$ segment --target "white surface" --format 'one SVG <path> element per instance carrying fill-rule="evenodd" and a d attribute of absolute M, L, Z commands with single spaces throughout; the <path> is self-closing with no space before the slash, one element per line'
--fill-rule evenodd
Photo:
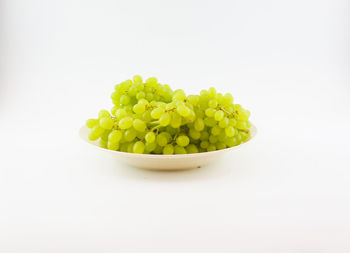
<path fill-rule="evenodd" d="M 1 4 L 0 41 L 1 84 L 0 89 L 0 252 L 268 252 L 349 252 L 350 218 L 350 164 L 349 160 L 350 54 L 349 2 L 344 0 L 304 1 L 46 1 L 3 0 Z M 76 133 L 86 118 L 96 115 L 99 109 L 111 107 L 109 96 L 115 83 L 136 74 L 157 76 L 161 82 L 193 92 L 212 85 L 225 92 L 230 91 L 237 101 L 252 111 L 252 120 L 260 131 L 255 142 L 230 155 L 214 166 L 176 173 L 161 173 L 118 166 L 102 153 L 98 154 L 81 143 Z"/>
<path fill-rule="evenodd" d="M 181 155 L 180 154 L 174 155 L 165 155 L 143 154 L 139 154 L 124 152 L 114 151 L 103 148 L 102 149 L 98 141 L 89 141 L 88 134 L 90 130 L 87 126 L 82 126 L 79 132 L 80 138 L 91 147 L 95 148 L 96 152 L 104 152 L 110 154 L 110 157 L 114 157 L 118 166 L 119 166 L 121 162 L 125 163 L 136 168 L 148 169 L 153 170 L 184 170 L 203 167 L 211 163 L 216 162 L 226 153 L 231 153 L 238 150 L 242 148 L 243 145 L 250 143 L 252 139 L 256 136 L 257 132 L 256 126 L 252 125 L 250 129 L 250 139 L 245 142 L 233 147 L 215 151 Z"/>

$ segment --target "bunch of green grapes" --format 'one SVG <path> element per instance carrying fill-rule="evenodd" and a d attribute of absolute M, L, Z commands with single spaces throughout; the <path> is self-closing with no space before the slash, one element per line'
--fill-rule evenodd
<path fill-rule="evenodd" d="M 143 154 L 184 154 L 213 151 L 235 146 L 250 139 L 250 128 L 251 124 L 249 120 L 250 112 L 238 104 L 234 104 L 232 95 L 228 93 L 224 95 L 218 92 L 212 87 L 207 90 L 202 90 L 199 95 L 186 95 L 184 91 L 180 89 L 174 91 L 167 85 L 160 84 L 156 78 L 152 77 L 143 82 L 142 76 L 136 75 L 132 80 L 128 80 L 116 85 L 111 97 L 114 105 L 110 112 L 106 110 L 100 110 L 97 119 L 88 119 L 86 125 L 91 129 L 88 138 L 92 141 L 98 141 L 102 147 L 112 150 Z"/>

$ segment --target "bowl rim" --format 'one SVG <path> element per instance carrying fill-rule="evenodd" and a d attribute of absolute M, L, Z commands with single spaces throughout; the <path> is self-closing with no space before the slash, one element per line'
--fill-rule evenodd
<path fill-rule="evenodd" d="M 173 154 L 169 155 L 159 154 L 141 154 L 125 152 L 106 149 L 101 147 L 98 145 L 96 145 L 96 141 L 90 141 L 87 137 L 82 134 L 86 131 L 87 131 L 88 127 L 84 125 L 80 128 L 79 133 L 80 140 L 87 144 L 94 147 L 107 152 L 120 155 L 127 157 L 133 157 L 152 158 L 150 159 L 158 158 L 156 159 L 163 158 L 170 158 L 174 159 L 189 158 L 194 157 L 205 156 L 209 154 L 214 154 L 226 152 L 239 148 L 251 141 L 252 139 L 256 137 L 257 133 L 257 129 L 255 125 L 251 124 L 250 130 L 251 132 L 251 136 L 247 141 L 240 144 L 236 146 L 219 150 L 203 152 L 199 153 L 185 154 Z"/>

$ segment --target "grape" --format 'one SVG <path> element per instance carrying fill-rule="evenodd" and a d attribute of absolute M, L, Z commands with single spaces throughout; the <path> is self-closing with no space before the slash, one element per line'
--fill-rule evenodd
<path fill-rule="evenodd" d="M 99 119 L 106 117 L 110 117 L 111 116 L 109 112 L 106 110 L 102 110 L 100 111 L 98 117 L 99 115 Z"/>
<path fill-rule="evenodd" d="M 192 144 L 188 145 L 186 148 L 186 152 L 190 154 L 193 153 L 198 153 L 199 151 L 196 145 Z"/>
<path fill-rule="evenodd" d="M 214 117 L 216 121 L 221 121 L 224 117 L 224 112 L 220 110 L 218 110 L 217 112 L 216 110 Z"/>
<path fill-rule="evenodd" d="M 199 132 L 203 130 L 205 126 L 204 122 L 202 118 L 197 118 L 194 123 L 194 126 L 195 130 L 199 131 Z"/>
<path fill-rule="evenodd" d="M 226 117 L 224 117 L 219 123 L 219 127 L 222 128 L 224 128 L 228 126 L 229 124 L 229 119 Z"/>
<path fill-rule="evenodd" d="M 133 152 L 136 153 L 141 154 L 143 153 L 145 148 L 145 144 L 143 142 L 139 141 L 137 141 L 133 146 Z"/>
<path fill-rule="evenodd" d="M 121 131 L 119 130 L 113 130 L 109 133 L 108 137 L 108 141 L 115 143 L 117 143 L 122 139 L 122 135 L 123 135 Z"/>
<path fill-rule="evenodd" d="M 233 96 L 229 93 L 224 94 L 217 92 L 215 88 L 211 87 L 207 90 L 201 90 L 199 95 L 186 95 L 183 89 L 172 90 L 168 84 L 160 84 L 155 77 L 149 78 L 144 82 L 141 76 L 135 75 L 131 80 L 127 80 L 115 85 L 114 90 L 111 95 L 114 106 L 111 111 L 101 110 L 98 114 L 98 118 L 91 118 L 86 121 L 86 126 L 91 129 L 87 137 L 93 141 L 99 140 L 101 147 L 113 150 L 119 150 L 123 152 L 128 152 L 152 154 L 187 154 L 219 150 L 238 145 L 249 140 L 251 124 L 249 120 L 250 112 L 239 104 L 233 104 Z"/>
<path fill-rule="evenodd" d="M 146 130 L 146 126 L 145 122 L 139 119 L 134 119 L 133 121 L 133 125 L 134 129 L 135 129 L 140 132 L 144 132 Z"/>
<path fill-rule="evenodd" d="M 209 99 L 208 105 L 210 108 L 214 108 L 215 109 L 216 108 L 218 104 L 216 100 L 215 99 L 211 99 L 210 101 Z"/>
<path fill-rule="evenodd" d="M 124 132 L 124 139 L 128 142 L 129 142 L 133 141 L 136 137 L 136 131 L 132 128 L 129 129 Z"/>
<path fill-rule="evenodd" d="M 233 137 L 235 134 L 235 129 L 231 126 L 225 128 L 225 132 L 228 137 Z"/>
<path fill-rule="evenodd" d="M 127 116 L 127 113 L 125 109 L 118 109 L 116 112 L 116 116 L 118 119 L 122 119 L 123 117 Z"/>
<path fill-rule="evenodd" d="M 121 119 L 118 124 L 121 129 L 127 129 L 131 127 L 132 125 L 133 127 L 133 119 L 130 117 L 125 117 Z"/>
<path fill-rule="evenodd" d="M 174 152 L 174 148 L 172 144 L 166 144 L 168 145 L 164 146 L 163 150 L 163 154 L 168 155 L 173 154 Z"/>
<path fill-rule="evenodd" d="M 139 75 L 135 75 L 133 78 L 134 83 L 142 83 L 143 80 L 141 76 Z"/>
<path fill-rule="evenodd" d="M 192 139 L 196 140 L 200 139 L 201 133 L 197 131 L 194 129 L 190 129 L 189 131 L 189 135 Z"/>
<path fill-rule="evenodd" d="M 88 128 L 92 128 L 99 123 L 99 120 L 97 119 L 89 119 L 86 121 L 86 125 Z"/>
<path fill-rule="evenodd" d="M 154 133 L 155 132 L 149 132 L 145 135 L 145 139 L 146 143 L 152 143 L 154 142 L 156 137 Z"/>
<path fill-rule="evenodd" d="M 176 142 L 178 145 L 184 147 L 188 145 L 190 140 L 189 139 L 187 136 L 183 135 L 182 135 L 178 137 L 177 136 Z"/>
<path fill-rule="evenodd" d="M 103 133 L 104 133 L 105 129 L 103 128 L 98 124 L 94 126 L 91 130 L 88 136 L 89 140 L 94 141 L 95 141 L 99 138 L 100 138 Z"/>
<path fill-rule="evenodd" d="M 109 130 L 113 128 L 114 122 L 112 118 L 108 117 L 104 117 L 100 119 L 99 122 L 100 126 L 105 129 Z"/>
<path fill-rule="evenodd" d="M 207 146 L 207 151 L 210 152 L 211 151 L 215 151 L 216 150 L 216 146 L 213 144 L 209 144 L 208 148 Z"/>
<path fill-rule="evenodd" d="M 205 115 L 208 117 L 214 117 L 214 116 L 216 112 L 216 110 L 212 108 L 207 108 L 205 111 Z"/>
<path fill-rule="evenodd" d="M 137 103 L 139 104 L 135 104 L 133 107 L 133 111 L 137 114 L 141 114 L 145 112 L 145 105 L 141 103 Z"/>
<path fill-rule="evenodd" d="M 159 119 L 165 112 L 165 110 L 163 108 L 159 107 L 154 109 L 153 109 L 151 113 L 151 117 L 155 119 Z"/>
<path fill-rule="evenodd" d="M 157 144 L 162 147 L 164 147 L 168 142 L 167 136 L 163 134 L 165 133 L 163 132 L 164 133 L 160 133 L 157 137 L 156 140 L 157 138 Z"/>
<path fill-rule="evenodd" d="M 186 154 L 187 152 L 185 148 L 181 146 L 177 145 L 174 147 L 174 153 L 177 154 Z"/>
<path fill-rule="evenodd" d="M 207 141 L 203 141 L 200 143 L 200 147 L 205 149 L 209 146 L 209 142 Z"/>
<path fill-rule="evenodd" d="M 181 126 L 182 120 L 181 116 L 176 112 L 172 113 L 172 116 L 170 124 L 173 128 L 179 128 Z"/>
<path fill-rule="evenodd" d="M 169 113 L 165 113 L 160 117 L 159 122 L 159 123 L 161 126 L 165 126 L 169 125 L 171 118 Z"/>
<path fill-rule="evenodd" d="M 130 97 L 127 95 L 125 94 L 121 96 L 120 99 L 120 103 L 124 105 L 125 105 L 129 104 L 130 100 Z"/>

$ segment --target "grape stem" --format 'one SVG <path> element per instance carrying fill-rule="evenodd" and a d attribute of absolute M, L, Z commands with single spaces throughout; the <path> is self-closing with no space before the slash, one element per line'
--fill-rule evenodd
<path fill-rule="evenodd" d="M 227 111 L 227 110 L 220 106 L 219 105 L 218 109 L 223 111 L 229 115 L 231 118 L 233 115 L 234 114 Z"/>

